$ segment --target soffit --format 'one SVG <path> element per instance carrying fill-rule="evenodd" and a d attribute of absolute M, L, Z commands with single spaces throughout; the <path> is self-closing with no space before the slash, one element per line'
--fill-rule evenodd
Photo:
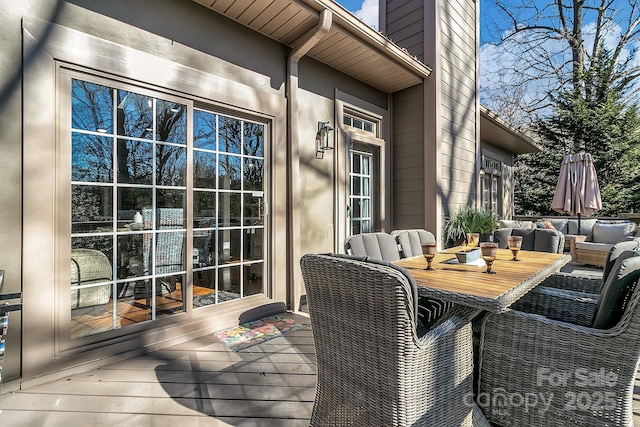
<path fill-rule="evenodd" d="M 404 50 L 361 21 L 332 0 L 193 0 L 207 7 L 266 36 L 290 47 L 302 36 L 315 27 L 319 20 L 320 13 L 326 8 L 332 12 L 333 22 L 329 33 L 312 48 L 307 55 L 331 67 L 355 78 L 386 93 L 392 93 L 422 83 L 431 70 Z"/>
<path fill-rule="evenodd" d="M 480 139 L 515 154 L 521 154 L 541 151 L 541 148 L 530 138 L 507 123 L 485 107 L 481 106 L 480 113 Z"/>

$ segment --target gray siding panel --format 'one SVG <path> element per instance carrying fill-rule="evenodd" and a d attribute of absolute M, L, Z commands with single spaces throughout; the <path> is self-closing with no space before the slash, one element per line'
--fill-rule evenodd
<path fill-rule="evenodd" d="M 478 127 L 476 123 L 476 71 L 475 54 L 476 50 L 475 29 L 475 2 L 468 0 L 453 0 L 441 3 L 441 21 L 440 25 L 441 51 L 441 142 L 441 187 L 446 197 L 445 203 L 451 212 L 458 205 L 475 200 L 476 186 L 475 168 L 476 164 L 476 136 Z"/>
<path fill-rule="evenodd" d="M 408 1 L 388 1 L 387 5 L 386 28 L 384 29 L 386 33 L 394 42 L 408 50 L 411 54 L 416 55 L 420 60 L 424 59 L 424 53 L 425 49 L 424 42 L 424 9 L 423 0 L 410 0 Z"/>
<path fill-rule="evenodd" d="M 424 177 L 425 173 L 424 164 L 424 98 L 421 85 L 394 94 L 394 110 L 393 167 L 394 171 L 393 182 L 393 228 L 424 228 Z"/>

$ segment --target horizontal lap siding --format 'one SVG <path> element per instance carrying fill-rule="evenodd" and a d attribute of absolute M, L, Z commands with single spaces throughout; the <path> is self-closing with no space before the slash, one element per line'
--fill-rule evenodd
<path fill-rule="evenodd" d="M 417 56 L 419 60 L 424 61 L 424 9 L 423 0 L 411 0 L 407 1 L 388 1 L 386 15 L 386 34 L 397 44 L 407 49 L 413 55 Z"/>
<path fill-rule="evenodd" d="M 393 164 L 394 171 L 393 178 L 393 196 L 394 228 L 414 228 L 424 224 L 424 178 L 425 174 L 424 165 L 424 98 L 421 85 L 394 94 L 394 111 Z"/>
<path fill-rule="evenodd" d="M 471 203 L 475 200 L 476 186 L 475 168 L 476 158 L 476 135 L 477 131 L 476 116 L 476 72 L 475 53 L 476 49 L 475 32 L 475 3 L 471 0 L 452 0 L 440 3 L 441 71 L 440 75 L 441 83 L 441 186 L 444 197 L 445 211 L 454 211 L 459 205 Z"/>

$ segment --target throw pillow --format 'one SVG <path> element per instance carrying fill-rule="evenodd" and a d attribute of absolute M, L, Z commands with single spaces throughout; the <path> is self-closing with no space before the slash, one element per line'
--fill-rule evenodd
<path fill-rule="evenodd" d="M 544 218 L 543 217 L 542 222 L 550 222 L 553 227 L 559 231 L 564 234 L 569 234 L 568 231 L 568 219 L 564 218 Z"/>

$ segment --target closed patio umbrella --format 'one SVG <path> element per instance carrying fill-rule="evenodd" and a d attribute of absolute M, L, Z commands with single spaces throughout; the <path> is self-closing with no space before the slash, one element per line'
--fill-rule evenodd
<path fill-rule="evenodd" d="M 552 205 L 552 209 L 560 213 L 578 216 L 578 233 L 580 233 L 580 219 L 582 215 L 590 215 L 602 208 L 600 192 L 595 169 L 591 155 L 587 153 L 578 153 L 565 156 L 561 165 L 558 181 L 554 195 Z"/>

